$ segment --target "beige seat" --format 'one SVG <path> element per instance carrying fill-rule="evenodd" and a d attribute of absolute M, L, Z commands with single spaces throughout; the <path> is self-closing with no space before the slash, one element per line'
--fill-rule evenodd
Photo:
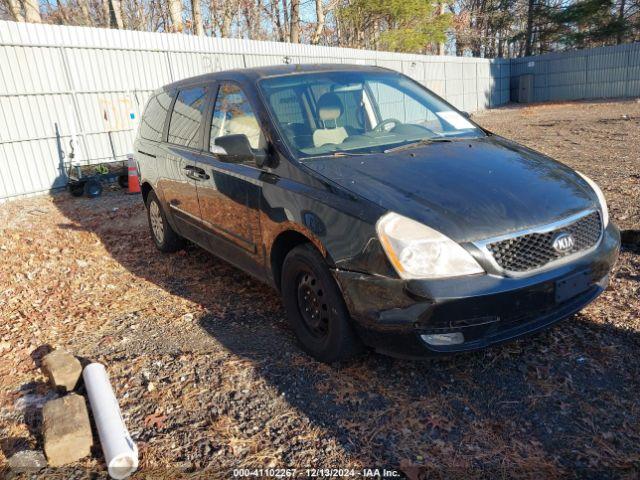
<path fill-rule="evenodd" d="M 317 105 L 319 118 L 322 124 L 322 128 L 316 129 L 313 133 L 313 142 L 315 147 L 320 147 L 327 144 L 341 144 L 348 136 L 346 129 L 337 125 L 337 120 L 343 113 L 343 107 L 342 103 L 336 94 L 332 93 L 326 93 L 320 97 Z"/>
<path fill-rule="evenodd" d="M 252 115 L 237 115 L 227 120 L 225 127 L 227 135 L 236 134 L 242 134 L 246 135 L 252 148 L 255 149 L 265 149 L 267 144 L 264 136 L 256 118 Z"/>

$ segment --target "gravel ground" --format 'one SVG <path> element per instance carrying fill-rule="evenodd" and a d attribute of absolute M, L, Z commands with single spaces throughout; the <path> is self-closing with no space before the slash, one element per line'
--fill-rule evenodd
<path fill-rule="evenodd" d="M 52 347 L 62 347 L 81 357 L 106 363 L 127 423 L 141 451 L 141 468 L 134 478 L 230 478 L 235 467 L 387 468 L 401 470 L 409 477 L 546 477 L 636 478 L 640 469 L 640 389 L 639 250 L 630 246 L 623 249 L 608 290 L 581 313 L 536 336 L 477 353 L 420 362 L 397 360 L 370 353 L 345 365 L 320 365 L 301 352 L 285 322 L 282 306 L 275 292 L 194 246 L 173 255 L 162 255 L 152 247 L 140 198 L 112 190 L 98 200 L 76 199 L 65 194 L 22 200 L 0 206 L 0 350 L 0 475 L 9 455 L 25 448 L 41 448 L 40 406 L 53 396 L 37 366 L 42 355 Z M 605 189 L 613 220 L 624 229 L 640 230 L 640 102 L 558 104 L 494 110 L 473 116 L 484 127 L 542 151 L 590 175 Z M 106 476 L 100 448 L 92 456 L 66 469 L 40 473 L 55 478 Z"/>

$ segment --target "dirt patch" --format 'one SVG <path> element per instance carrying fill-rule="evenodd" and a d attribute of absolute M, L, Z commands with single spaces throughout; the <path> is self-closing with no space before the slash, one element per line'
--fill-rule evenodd
<path fill-rule="evenodd" d="M 640 377 L 640 319 L 640 254 L 623 250 L 608 290 L 584 311 L 540 335 L 477 353 L 423 362 L 402 361 L 371 354 L 339 367 L 318 364 L 301 352 L 286 324 L 280 301 L 275 292 L 194 246 L 173 255 L 162 255 L 152 247 L 140 198 L 113 191 L 96 200 L 70 198 L 67 194 L 11 202 L 0 207 L 0 330 L 2 334 L 0 372 L 0 466 L 16 449 L 41 446 L 38 410 L 50 392 L 35 365 L 40 345 L 63 348 L 107 365 L 128 425 L 141 450 L 141 474 L 170 478 L 206 471 L 205 476 L 228 478 L 236 467 L 350 468 L 373 467 L 399 468 L 400 464 L 426 465 L 445 477 L 561 477 L 572 475 L 596 478 L 631 476 L 640 468 Z M 640 104 L 633 102 L 599 103 L 595 102 L 502 109 L 473 116 L 482 126 L 542 151 L 590 175 L 604 188 L 614 221 L 626 229 L 640 229 Z M 104 473 L 102 456 L 99 452 L 65 471 L 45 472 L 52 477 L 86 476 L 87 469 Z"/>

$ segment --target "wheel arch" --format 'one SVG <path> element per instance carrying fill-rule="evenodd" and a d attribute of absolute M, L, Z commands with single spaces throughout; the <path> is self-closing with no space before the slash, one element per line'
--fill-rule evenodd
<path fill-rule="evenodd" d="M 280 291 L 281 287 L 280 283 L 281 281 L 282 267 L 287 254 L 296 247 L 303 244 L 310 244 L 315 247 L 330 266 L 334 265 L 333 260 L 320 241 L 313 235 L 308 232 L 304 232 L 296 228 L 290 228 L 279 233 L 271 244 L 269 252 L 269 260 L 274 286 Z"/>
<path fill-rule="evenodd" d="M 141 192 L 143 200 L 146 206 L 148 196 L 149 194 L 153 189 L 150 183 L 148 182 L 144 182 L 141 186 Z"/>

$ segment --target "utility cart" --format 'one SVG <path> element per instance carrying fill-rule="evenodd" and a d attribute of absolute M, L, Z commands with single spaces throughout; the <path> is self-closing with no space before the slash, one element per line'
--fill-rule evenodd
<path fill-rule="evenodd" d="M 67 169 L 68 183 L 67 188 L 72 195 L 78 197 L 85 195 L 90 198 L 99 197 L 102 192 L 104 183 L 111 183 L 117 181 L 122 188 L 128 188 L 128 179 L 127 160 L 121 161 L 114 161 L 88 165 L 70 164 Z"/>

